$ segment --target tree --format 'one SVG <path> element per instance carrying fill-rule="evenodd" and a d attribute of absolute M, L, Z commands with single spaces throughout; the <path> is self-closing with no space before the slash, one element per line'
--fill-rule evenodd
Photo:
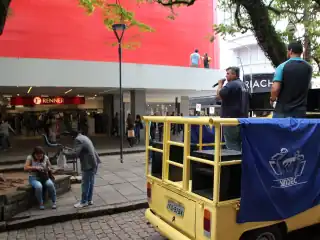
<path fill-rule="evenodd" d="M 225 10 L 231 11 L 235 21 L 230 24 L 222 24 L 215 26 L 217 32 L 223 36 L 230 34 L 234 34 L 238 32 L 244 33 L 247 31 L 252 31 L 257 39 L 258 43 L 274 65 L 277 66 L 281 63 L 286 60 L 286 43 L 292 38 L 293 32 L 299 29 L 298 33 L 294 34 L 297 41 L 300 41 L 304 44 L 305 50 L 304 58 L 308 61 L 314 61 L 319 67 L 319 52 L 320 22 L 319 15 L 320 9 L 319 0 L 272 0 L 267 3 L 260 0 L 220 0 L 220 7 Z M 282 30 L 275 27 L 281 21 L 287 21 L 292 26 Z"/>
<path fill-rule="evenodd" d="M 112 25 L 119 22 L 127 24 L 127 28 L 138 28 L 142 32 L 151 32 L 155 30 L 152 27 L 145 24 L 135 18 L 135 14 L 131 11 L 126 9 L 122 4 L 121 6 L 120 0 L 78 0 L 80 5 L 84 8 L 89 15 L 93 14 L 96 9 L 102 10 L 103 20 L 105 26 L 108 30 L 112 31 Z M 151 3 L 159 4 L 166 7 L 171 10 L 168 14 L 168 19 L 175 19 L 175 13 L 173 8 L 182 5 L 188 6 L 192 5 L 197 0 L 136 0 L 137 4 L 153 4 Z M 140 36 L 139 35 L 135 35 L 130 37 L 130 39 L 126 38 L 128 40 L 123 45 L 128 48 L 132 48 L 140 44 L 136 41 L 133 41 Z M 113 44 L 116 45 L 116 43 Z"/>
<path fill-rule="evenodd" d="M 10 11 L 9 10 L 9 5 L 11 1 L 12 0 L 1 0 L 0 3 L 0 36 L 3 32 L 4 26 L 7 18 L 7 14 L 8 15 Z"/>

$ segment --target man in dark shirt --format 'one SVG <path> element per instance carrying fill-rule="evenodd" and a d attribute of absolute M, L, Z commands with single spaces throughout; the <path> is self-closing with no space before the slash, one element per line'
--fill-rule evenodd
<path fill-rule="evenodd" d="M 292 117 L 301 118 L 305 117 L 307 108 L 307 97 L 309 88 L 310 88 L 312 76 L 312 68 L 310 64 L 301 58 L 301 54 L 303 53 L 303 49 L 302 44 L 297 42 L 293 42 L 288 45 L 288 54 L 289 60 L 279 65 L 276 69 L 274 77 L 271 92 L 270 103 L 272 106 L 276 102 L 275 110 L 272 118 L 279 118 Z"/>
<path fill-rule="evenodd" d="M 217 97 L 222 100 L 221 107 L 221 118 L 244 118 L 248 117 L 249 107 L 249 93 L 247 88 L 243 81 L 241 81 L 239 77 L 240 71 L 239 67 L 230 67 L 226 70 L 227 72 L 226 79 L 222 79 L 218 81 Z M 224 137 L 226 144 L 227 148 L 234 150 L 241 151 L 241 145 L 240 126 L 229 126 L 223 128 Z M 225 80 L 227 80 L 227 84 L 223 87 Z"/>

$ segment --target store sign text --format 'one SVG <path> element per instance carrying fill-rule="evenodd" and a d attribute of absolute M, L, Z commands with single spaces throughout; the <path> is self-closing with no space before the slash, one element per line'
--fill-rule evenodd
<path fill-rule="evenodd" d="M 54 98 L 46 97 L 35 97 L 33 100 L 34 104 L 38 105 L 45 104 L 62 104 L 64 103 L 64 99 L 61 97 L 52 97 Z"/>
<path fill-rule="evenodd" d="M 271 88 L 272 84 L 272 81 L 271 80 L 267 80 L 263 79 L 261 80 L 254 80 L 252 86 L 252 88 Z M 250 81 L 246 81 L 246 84 L 249 89 L 250 89 Z"/>

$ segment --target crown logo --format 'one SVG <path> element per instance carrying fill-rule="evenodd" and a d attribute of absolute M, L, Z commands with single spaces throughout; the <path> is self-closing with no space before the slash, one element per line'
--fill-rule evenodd
<path fill-rule="evenodd" d="M 301 176 L 303 173 L 306 162 L 304 155 L 300 153 L 299 149 L 291 155 L 287 148 L 281 148 L 280 152 L 279 152 L 272 156 L 269 162 L 270 165 L 274 175 L 276 179 L 275 181 L 280 183 L 281 188 L 295 185 L 300 184 L 302 184 L 297 181 L 297 178 Z"/>

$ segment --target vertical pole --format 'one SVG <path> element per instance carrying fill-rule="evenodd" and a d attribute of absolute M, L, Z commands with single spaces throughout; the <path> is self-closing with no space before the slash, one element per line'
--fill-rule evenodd
<path fill-rule="evenodd" d="M 190 173 L 190 161 L 188 158 L 190 155 L 190 143 L 191 145 L 190 138 L 190 124 L 186 123 L 184 125 L 184 146 L 183 165 L 183 190 L 185 191 L 189 191 Z"/>
<path fill-rule="evenodd" d="M 146 122 L 145 120 L 145 141 L 146 157 L 146 176 L 150 175 L 149 174 L 149 167 L 150 155 L 150 151 L 152 150 L 149 150 L 150 138 L 150 123 L 148 119 Z"/>
<path fill-rule="evenodd" d="M 124 131 L 124 120 L 123 103 L 123 99 L 122 80 L 122 55 L 121 42 L 119 41 L 118 49 L 119 59 L 119 84 L 120 102 L 120 162 L 123 163 L 123 143 L 124 135 L 123 137 Z"/>
<path fill-rule="evenodd" d="M 215 129 L 215 139 L 214 158 L 214 180 L 213 178 L 214 184 L 214 190 L 213 203 L 215 207 L 216 207 L 219 201 L 220 185 L 220 174 L 221 166 L 220 168 L 221 152 L 221 127 L 220 123 L 218 123 L 214 125 Z"/>
<path fill-rule="evenodd" d="M 249 47 L 247 47 L 248 52 L 249 56 L 250 73 L 250 93 L 253 94 L 253 80 L 252 65 L 252 56 L 251 51 Z"/>
<path fill-rule="evenodd" d="M 199 125 L 199 150 L 203 150 L 203 125 Z"/>
<path fill-rule="evenodd" d="M 220 198 L 219 200 L 220 188 L 220 174 L 221 168 L 220 164 L 221 156 L 221 125 L 222 124 L 218 123 L 214 125 L 215 129 L 215 139 L 214 160 L 214 177 L 213 182 L 214 180 L 213 189 L 214 192 L 213 197 L 213 203 L 214 207 L 213 216 L 213 226 L 212 228 L 214 236 L 213 235 L 212 239 L 217 239 L 218 226 L 217 221 L 218 221 L 217 216 L 217 208 Z"/>

